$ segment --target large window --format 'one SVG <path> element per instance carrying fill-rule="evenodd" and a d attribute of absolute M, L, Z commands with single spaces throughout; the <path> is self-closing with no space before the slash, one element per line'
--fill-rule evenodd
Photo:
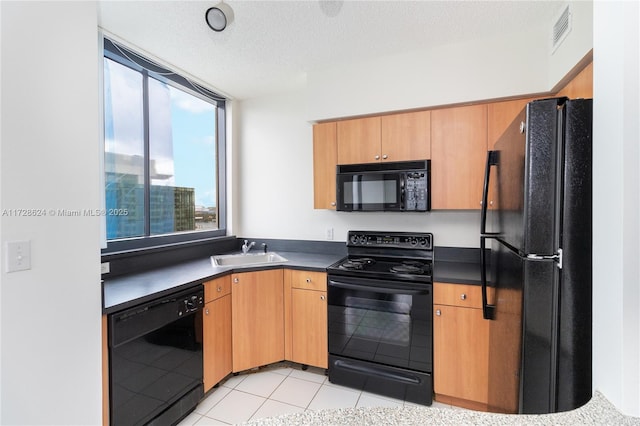
<path fill-rule="evenodd" d="M 105 38 L 104 77 L 104 92 L 105 154 L 104 161 L 105 181 L 107 252 L 118 250 L 154 246 L 221 235 L 225 235 L 224 172 L 224 139 L 225 99 L 184 77 L 174 73 Z"/>

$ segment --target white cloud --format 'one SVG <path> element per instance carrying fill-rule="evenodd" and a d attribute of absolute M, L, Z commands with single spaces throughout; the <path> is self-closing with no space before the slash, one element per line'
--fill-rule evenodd
<path fill-rule="evenodd" d="M 187 111 L 198 114 L 201 113 L 210 112 L 214 110 L 215 106 L 198 98 L 180 90 L 172 87 L 170 89 L 171 97 L 172 101 L 180 108 Z"/>

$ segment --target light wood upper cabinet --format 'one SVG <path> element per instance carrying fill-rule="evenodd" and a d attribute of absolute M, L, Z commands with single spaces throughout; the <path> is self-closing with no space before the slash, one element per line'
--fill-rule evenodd
<path fill-rule="evenodd" d="M 388 161 L 408 161 L 429 159 L 431 152 L 431 111 L 419 111 L 415 112 L 387 115 L 381 117 L 381 149 L 382 159 Z"/>
<path fill-rule="evenodd" d="M 486 410 L 488 399 L 489 334 L 489 322 L 483 319 L 481 308 L 470 307 L 478 305 L 480 286 L 462 286 L 456 284 L 434 283 L 434 390 L 437 401 L 475 409 Z M 469 296 L 463 299 L 461 295 Z"/>
<path fill-rule="evenodd" d="M 490 103 L 487 106 L 488 122 L 488 149 L 492 150 L 496 142 L 518 115 L 530 101 L 534 100 L 536 98 L 527 98 L 521 99 Z"/>
<path fill-rule="evenodd" d="M 381 117 L 374 117 L 346 120 L 337 122 L 337 141 L 338 149 L 337 154 L 338 164 L 351 164 L 368 163 L 380 161 L 381 157 Z"/>
<path fill-rule="evenodd" d="M 430 158 L 430 139 L 431 111 L 419 111 L 417 112 L 403 113 L 365 118 L 339 121 L 337 125 L 338 164 L 351 164 L 421 160 Z"/>
<path fill-rule="evenodd" d="M 337 154 L 337 122 L 328 122 L 313 125 L 313 159 L 314 181 L 314 209 L 336 209 L 336 176 Z"/>
<path fill-rule="evenodd" d="M 591 61 L 584 69 L 556 94 L 556 96 L 565 96 L 571 99 L 582 98 L 588 99 L 593 98 L 593 64 Z"/>
<path fill-rule="evenodd" d="M 487 105 L 478 105 L 441 109 L 431 111 L 431 175 L 432 181 L 431 185 L 432 209 L 481 209 L 482 190 L 487 152 Z"/>
<path fill-rule="evenodd" d="M 231 276 L 232 282 L 232 334 L 233 356 L 233 371 L 237 372 L 283 360 L 284 356 L 284 306 L 283 269 L 274 269 L 252 272 L 235 273 Z"/>

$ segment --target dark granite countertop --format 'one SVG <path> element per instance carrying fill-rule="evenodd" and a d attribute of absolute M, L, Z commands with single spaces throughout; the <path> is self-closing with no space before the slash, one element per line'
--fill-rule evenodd
<path fill-rule="evenodd" d="M 433 270 L 433 282 L 453 283 L 477 285 L 481 285 L 481 267 L 479 263 L 448 261 L 435 260 Z"/>
<path fill-rule="evenodd" d="M 303 269 L 308 270 L 325 271 L 327 267 L 341 259 L 344 254 L 333 254 L 278 250 L 277 253 L 288 259 L 287 263 L 274 265 L 263 265 L 255 267 L 213 267 L 209 257 L 205 257 L 143 272 L 110 278 L 106 277 L 103 284 L 103 314 L 108 314 L 140 304 L 175 292 L 193 287 L 211 279 L 235 272 L 242 272 L 278 268 Z M 441 249 L 442 256 L 435 256 L 433 282 L 454 283 L 480 285 L 480 266 L 472 252 L 458 249 Z"/>
<path fill-rule="evenodd" d="M 277 251 L 278 253 L 288 259 L 287 263 L 277 265 L 253 267 L 213 267 L 209 257 L 181 263 L 136 274 L 125 275 L 110 279 L 106 278 L 103 283 L 103 314 L 108 314 L 137 305 L 174 292 L 192 287 L 211 279 L 235 272 L 242 272 L 278 268 L 301 269 L 308 270 L 325 271 L 327 267 L 341 259 L 343 255 L 336 255 L 296 252 Z"/>

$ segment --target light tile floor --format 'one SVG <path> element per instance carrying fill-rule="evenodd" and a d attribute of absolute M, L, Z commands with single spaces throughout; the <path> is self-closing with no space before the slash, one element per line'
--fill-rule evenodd
<path fill-rule="evenodd" d="M 325 375 L 324 370 L 310 367 L 304 372 L 298 364 L 282 362 L 235 376 L 230 376 L 215 388 L 210 391 L 196 409 L 179 424 L 180 426 L 195 425 L 215 425 L 236 424 L 255 419 L 275 416 L 288 413 L 335 408 L 344 408 L 382 406 L 407 406 L 415 404 L 348 388 L 330 383 Z M 434 401 L 432 407 L 450 407 Z"/>

